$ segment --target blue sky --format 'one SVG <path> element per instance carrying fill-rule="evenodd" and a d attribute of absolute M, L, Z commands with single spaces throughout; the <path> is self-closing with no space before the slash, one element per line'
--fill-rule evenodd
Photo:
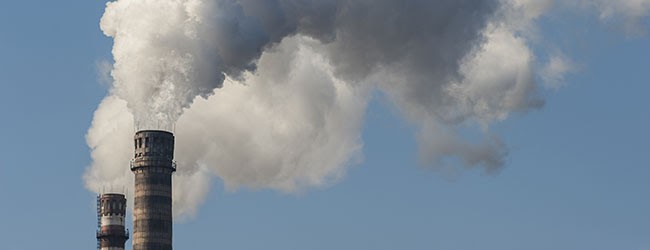
<path fill-rule="evenodd" d="M 375 95 L 365 114 L 363 133 L 363 162 L 349 168 L 345 177 L 333 185 L 311 189 L 298 195 L 286 194 L 271 190 L 228 192 L 219 180 L 212 181 L 211 190 L 195 218 L 174 224 L 174 248 L 179 249 L 527 249 L 611 249 L 650 250 L 650 170 L 647 157 L 650 147 L 650 39 L 647 35 L 631 37 L 600 23 L 595 16 L 558 13 L 540 19 L 540 34 L 578 65 L 577 70 L 567 75 L 565 86 L 542 92 L 547 102 L 543 108 L 522 114 L 512 114 L 506 121 L 492 125 L 492 129 L 502 136 L 511 149 L 505 168 L 495 175 L 487 175 L 478 170 L 465 170 L 453 179 L 418 166 L 413 128 L 404 121 L 382 94 Z M 4 249 L 90 249 L 95 247 L 95 219 L 94 194 L 86 190 L 82 177 L 91 160 L 85 138 L 94 111 L 109 89 L 98 78 L 97 63 L 111 58 L 112 40 L 102 34 L 97 23 L 104 10 L 104 1 L 10 1 L 0 8 L 0 195 L 0 238 Z M 545 44 L 535 44 L 532 49 L 547 49 Z"/>

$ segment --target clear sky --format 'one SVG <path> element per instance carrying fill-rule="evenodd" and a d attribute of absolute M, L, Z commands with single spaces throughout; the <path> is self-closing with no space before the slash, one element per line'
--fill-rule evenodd
<path fill-rule="evenodd" d="M 491 126 L 511 148 L 506 167 L 496 174 L 487 175 L 477 169 L 465 170 L 453 178 L 418 166 L 413 128 L 402 120 L 381 93 L 373 98 L 365 115 L 363 134 L 363 162 L 349 168 L 345 177 L 333 185 L 308 190 L 300 195 L 286 194 L 271 190 L 227 192 L 219 180 L 212 181 L 207 201 L 200 208 L 195 218 L 174 224 L 174 248 L 179 249 L 461 249 L 483 249 L 508 250 L 531 249 L 650 250 L 650 98 L 650 36 L 627 36 L 609 26 L 601 24 L 594 15 L 575 15 L 559 12 L 539 19 L 540 34 L 550 41 L 578 66 L 567 76 L 565 85 L 555 90 L 545 90 L 546 105 L 541 109 L 511 116 L 505 121 Z M 38 249 L 95 249 L 95 196 L 85 188 L 82 176 L 91 159 L 84 138 L 98 104 L 107 93 L 109 87 L 98 79 L 97 62 L 111 59 L 112 40 L 101 33 L 98 22 L 104 10 L 105 1 L 71 0 L 67 1 L 6 1 L 0 8 L 0 238 L 3 250 Z M 535 44 L 533 49 L 546 49 L 543 44 Z"/>

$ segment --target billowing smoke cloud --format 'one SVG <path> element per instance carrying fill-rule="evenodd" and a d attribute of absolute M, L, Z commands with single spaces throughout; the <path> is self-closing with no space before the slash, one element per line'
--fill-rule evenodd
<path fill-rule="evenodd" d="M 489 124 L 505 120 L 513 112 L 523 112 L 541 107 L 540 86 L 560 87 L 565 74 L 571 70 L 570 61 L 561 55 L 552 55 L 546 66 L 538 67 L 536 56 L 527 44 L 536 37 L 532 28 L 536 19 L 553 7 L 553 1 L 515 0 L 472 1 L 456 0 L 429 1 L 357 0 L 316 1 L 311 0 L 119 0 L 108 4 L 101 22 L 101 29 L 114 40 L 113 84 L 109 96 L 100 104 L 87 137 L 93 162 L 84 176 L 88 188 L 95 191 L 106 185 L 133 185 L 128 163 L 132 154 L 131 139 L 136 129 L 172 129 L 176 126 L 178 171 L 174 176 L 174 203 L 176 215 L 192 215 L 209 190 L 212 176 L 221 178 L 229 190 L 245 187 L 255 189 L 268 188 L 294 193 L 310 187 L 328 185 L 345 175 L 345 167 L 362 161 L 360 136 L 365 109 L 373 91 L 382 91 L 407 121 L 415 125 L 421 165 L 446 171 L 457 171 L 463 167 L 483 169 L 487 173 L 498 172 L 504 165 L 508 152 L 507 144 L 489 130 Z M 461 130 L 474 127 L 478 133 L 470 138 Z M 534 79 L 542 79 L 545 84 L 538 84 Z"/>
<path fill-rule="evenodd" d="M 245 16 L 241 7 L 233 1 L 205 1 L 195 0 L 173 1 L 139 0 L 121 0 L 108 3 L 105 13 L 101 20 L 101 28 L 107 36 L 113 37 L 114 41 L 113 53 L 115 64 L 111 74 L 114 80 L 112 93 L 127 102 L 129 108 L 134 115 L 137 129 L 159 128 L 170 129 L 181 114 L 183 108 L 188 108 L 195 96 L 208 97 L 214 89 L 220 87 L 226 75 L 236 78 L 240 77 L 243 72 L 255 69 L 255 62 L 270 39 L 263 30 L 258 19 Z"/>
<path fill-rule="evenodd" d="M 344 176 L 344 166 L 361 161 L 360 128 L 371 88 L 360 85 L 351 85 L 337 79 L 326 59 L 314 50 L 320 46 L 315 40 L 305 37 L 291 37 L 264 54 L 259 61 L 255 74 L 249 73 L 242 75 L 241 83 L 229 78 L 222 88 L 206 99 L 199 97 L 178 121 L 176 133 L 176 157 L 179 167 L 174 177 L 174 213 L 179 214 L 192 214 L 208 192 L 210 177 L 214 175 L 221 177 L 227 188 L 232 190 L 244 186 L 251 188 L 272 188 L 286 192 L 298 192 L 306 187 L 327 185 Z M 102 186 L 119 185 L 133 186 L 133 178 L 127 166 L 132 154 L 131 141 L 134 131 L 126 102 L 114 97 L 109 97 L 98 107 L 93 125 L 89 131 L 88 142 L 93 150 L 94 165 L 88 171 L 85 178 L 91 190 L 99 190 Z M 111 152 L 110 147 L 122 147 Z"/>

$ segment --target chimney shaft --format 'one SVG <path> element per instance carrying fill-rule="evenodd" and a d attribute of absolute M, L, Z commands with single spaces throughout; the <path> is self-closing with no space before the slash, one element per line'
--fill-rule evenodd
<path fill-rule="evenodd" d="M 175 170 L 175 165 L 173 161 L 174 137 L 171 132 L 152 130 L 144 130 L 136 133 L 134 137 L 135 151 L 135 156 L 131 166 L 131 169 L 135 176 L 133 246 L 133 250 L 172 250 L 172 174 Z"/>
<path fill-rule="evenodd" d="M 99 197 L 98 208 L 98 215 L 100 222 L 100 228 L 97 232 L 98 246 L 101 250 L 115 250 L 124 249 L 125 243 L 129 236 L 125 229 L 126 200 L 124 194 L 120 194 L 106 193 L 108 194 L 103 194 Z"/>

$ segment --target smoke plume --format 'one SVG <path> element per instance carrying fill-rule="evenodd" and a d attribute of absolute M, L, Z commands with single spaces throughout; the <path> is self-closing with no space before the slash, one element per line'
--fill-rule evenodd
<path fill-rule="evenodd" d="M 556 56 L 540 69 L 536 57 L 528 45 L 534 36 L 535 20 L 553 8 L 553 1 L 513 0 L 443 0 L 439 1 L 347 0 L 320 1 L 313 0 L 118 0 L 108 3 L 101 21 L 101 30 L 114 40 L 111 92 L 98 107 L 87 136 L 93 162 L 84 176 L 87 187 L 94 191 L 108 185 L 132 186 L 133 179 L 127 164 L 132 156 L 131 140 L 134 132 L 141 129 L 174 130 L 177 140 L 175 156 L 179 166 L 174 178 L 174 210 L 176 215 L 192 215 L 207 194 L 213 176 L 219 177 L 230 191 L 245 187 L 255 189 L 268 188 L 293 193 L 312 187 L 332 184 L 345 175 L 346 167 L 362 161 L 361 131 L 365 110 L 373 91 L 382 91 L 406 120 L 416 128 L 421 165 L 432 168 L 456 171 L 462 168 L 479 168 L 488 173 L 498 172 L 504 165 L 509 152 L 505 143 L 489 130 L 489 124 L 505 120 L 513 112 L 524 112 L 542 107 L 544 102 L 539 93 L 542 86 L 559 87 L 571 65 L 561 56 Z M 460 129 L 476 127 L 479 135 L 468 139 Z"/>

